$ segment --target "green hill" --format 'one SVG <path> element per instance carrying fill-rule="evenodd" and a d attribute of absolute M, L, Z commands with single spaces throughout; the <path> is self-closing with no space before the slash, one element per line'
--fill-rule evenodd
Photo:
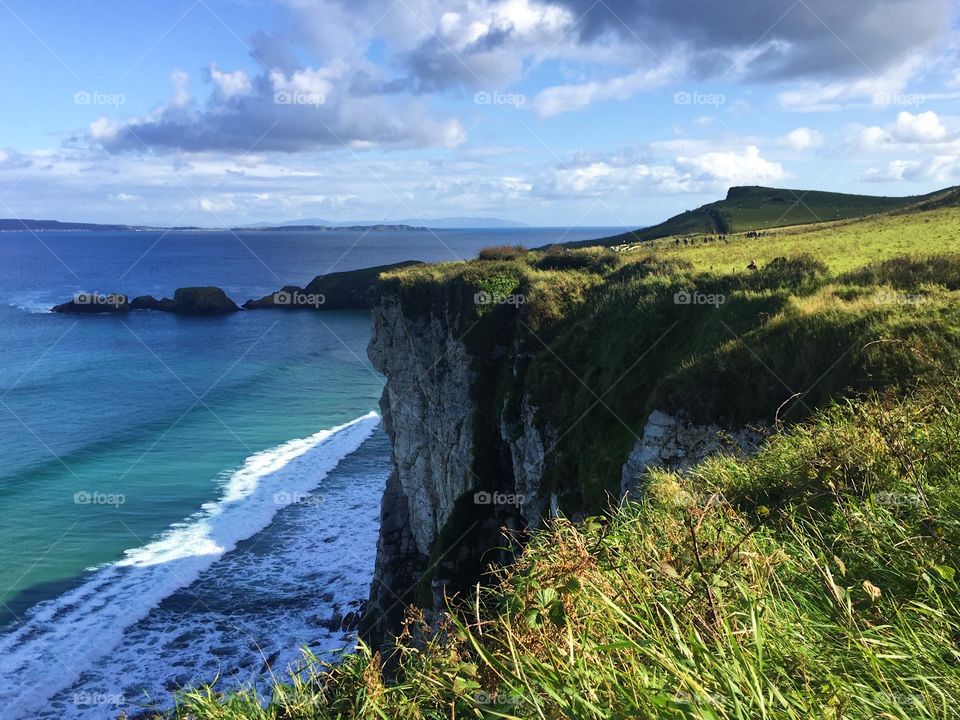
<path fill-rule="evenodd" d="M 217 685 L 179 692 L 175 720 L 556 719 L 769 720 L 944 720 L 955 717 L 960 689 L 960 218 L 955 191 L 943 191 L 862 220 L 820 223 L 687 244 L 664 240 L 629 248 L 489 248 L 474 262 L 418 265 L 386 272 L 377 288 L 398 300 L 406 317 L 429 325 L 442 316 L 475 360 L 475 444 L 497 450 L 490 428 L 515 425 L 525 397 L 541 427 L 577 429 L 558 435 L 546 457 L 542 482 L 555 491 L 560 517 L 529 535 L 514 561 L 501 565 L 487 553 L 477 574 L 462 531 L 477 506 L 468 490 L 438 541 L 420 586 L 429 595 L 434 569 L 447 561 L 469 577 L 458 595 L 448 583 L 449 614 L 437 620 L 414 607 L 391 655 L 360 644 L 335 667 L 309 656 L 287 677 L 279 667 L 267 698 L 253 689 L 220 694 Z M 756 456 L 718 455 L 684 473 L 650 470 L 635 502 L 618 503 L 622 465 L 654 408 L 731 429 L 761 424 L 772 430 Z M 497 454 L 489 451 L 473 470 L 491 488 L 503 477 Z M 523 298 L 522 302 L 477 303 L 478 295 Z M 498 540 L 498 548 L 522 539 L 515 528 Z"/>
<path fill-rule="evenodd" d="M 925 195 L 901 197 L 887 197 L 816 191 L 781 189 L 756 186 L 730 187 L 726 198 L 677 215 L 651 227 L 601 239 L 570 244 L 582 246 L 594 244 L 621 245 L 675 236 L 711 234 L 716 235 L 762 230 L 770 228 L 858 218 L 881 213 L 911 208 L 928 209 L 946 204 L 955 205 L 960 197 L 960 188 L 949 188 Z"/>

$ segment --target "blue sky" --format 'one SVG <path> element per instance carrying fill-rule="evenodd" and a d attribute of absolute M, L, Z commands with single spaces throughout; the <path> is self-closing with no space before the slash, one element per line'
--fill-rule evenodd
<path fill-rule="evenodd" d="M 947 0 L 743 0 L 726 4 L 708 0 L 475 0 L 431 2 L 424 0 L 84 0 L 0 0 L 0 95 L 0 216 L 154 224 L 227 225 L 315 216 L 337 221 L 462 215 L 504 217 L 539 225 L 644 225 L 721 196 L 731 184 L 759 184 L 893 195 L 917 194 L 960 182 L 960 37 L 955 4 Z"/>

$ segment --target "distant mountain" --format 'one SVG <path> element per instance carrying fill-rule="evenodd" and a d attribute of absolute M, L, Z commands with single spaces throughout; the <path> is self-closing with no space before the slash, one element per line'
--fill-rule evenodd
<path fill-rule="evenodd" d="M 127 230 L 132 228 L 124 225 L 110 225 L 87 223 L 63 222 L 51 220 L 16 219 L 0 219 L 0 231 L 96 231 Z"/>
<path fill-rule="evenodd" d="M 949 188 L 924 195 L 900 197 L 874 196 L 831 192 L 784 189 L 756 186 L 730 187 L 726 198 L 677 215 L 659 224 L 619 235 L 600 239 L 566 244 L 572 246 L 628 244 L 675 236 L 704 234 L 719 235 L 825 221 L 854 219 L 885 212 L 916 207 L 925 209 L 946 203 L 953 204 L 958 194 L 957 188 Z"/>
<path fill-rule="evenodd" d="M 309 218 L 278 223 L 259 223 L 234 227 L 230 230 L 311 231 L 321 232 L 334 230 L 360 231 L 370 229 L 377 231 L 423 231 L 427 229 L 486 228 L 490 229 L 524 227 L 526 224 L 495 218 L 463 217 L 453 217 L 430 220 L 424 219 L 399 220 L 395 222 L 375 221 L 363 221 L 347 223 L 339 223 L 317 218 Z M 173 227 L 86 223 L 28 219 L 9 218 L 0 220 L 0 231 L 85 231 L 112 231 L 177 230 L 181 231 L 222 230 L 226 228 L 206 228 L 194 226 L 181 226 Z"/>
<path fill-rule="evenodd" d="M 313 232 L 361 231 L 394 232 L 427 231 L 427 227 L 398 224 L 382 224 L 339 226 L 316 225 L 312 225 L 250 226 L 229 228 L 234 231 L 260 232 L 264 231 L 275 232 L 302 232 L 306 231 Z"/>
<path fill-rule="evenodd" d="M 377 226 L 391 227 L 396 226 L 426 227 L 438 229 L 483 228 L 506 228 L 529 227 L 526 224 L 499 218 L 469 217 L 446 217 L 442 218 L 412 218 L 389 221 L 384 220 L 337 222 L 319 218 L 305 218 L 294 220 L 289 220 L 278 223 L 259 223 L 241 226 L 243 229 L 282 228 L 304 226 L 334 228 L 341 229 L 346 227 L 351 228 Z"/>

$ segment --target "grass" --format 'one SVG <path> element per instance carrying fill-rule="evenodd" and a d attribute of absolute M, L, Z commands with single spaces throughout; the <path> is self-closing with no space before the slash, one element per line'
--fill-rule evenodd
<path fill-rule="evenodd" d="M 311 659 L 292 680 L 276 686 L 270 699 L 248 692 L 221 697 L 208 688 L 180 695 L 177 717 L 200 720 L 362 718 L 684 718 L 721 719 L 892 718 L 956 718 L 956 698 L 960 696 L 960 599 L 956 548 L 960 538 L 960 427 L 959 386 L 949 383 L 929 392 L 835 404 L 775 436 L 754 459 L 712 459 L 686 477 L 661 472 L 650 475 L 645 499 L 575 525 L 562 519 L 534 535 L 516 564 L 498 570 L 492 586 L 475 596 L 452 601 L 450 617 L 439 635 L 426 633 L 413 612 L 390 673 L 384 673 L 381 658 L 363 647 L 334 668 Z"/>
<path fill-rule="evenodd" d="M 676 238 L 662 240 L 629 249 L 627 255 L 649 253 L 652 247 L 659 256 L 683 258 L 699 269 L 741 273 L 752 259 L 762 264 L 776 257 L 809 253 L 837 272 L 844 272 L 866 264 L 904 255 L 941 253 L 946 248 L 956 248 L 960 234 L 960 213 L 954 208 L 943 208 L 927 212 L 883 215 L 868 220 L 818 224 L 810 227 L 792 227 L 767 230 L 761 237 L 749 237 L 744 234 L 727 236 L 727 242 L 721 242 L 702 235 L 696 237 L 695 245 L 676 245 Z"/>
<path fill-rule="evenodd" d="M 310 658 L 265 699 L 249 691 L 220 696 L 210 687 L 179 695 L 178 719 L 467 718 L 772 718 L 956 718 L 960 684 L 960 383 L 960 216 L 938 201 L 926 210 L 841 222 L 677 243 L 675 238 L 621 248 L 491 249 L 475 262 L 409 267 L 384 274 L 377 292 L 399 300 L 410 322 L 443 320 L 474 357 L 474 468 L 481 490 L 508 490 L 512 471 L 500 429 L 516 421 L 522 399 L 531 404 L 551 443 L 542 484 L 559 495 L 561 512 L 582 522 L 561 519 L 523 538 L 524 550 L 507 565 L 491 566 L 495 546 L 514 547 L 521 538 L 471 538 L 474 554 L 452 553 L 458 567 L 441 567 L 452 595 L 450 613 L 439 633 L 432 633 L 415 607 L 393 657 L 384 658 L 363 645 L 334 667 Z M 761 420 L 777 429 L 755 458 L 713 458 L 684 475 L 649 473 L 641 502 L 611 507 L 624 459 L 654 407 L 730 428 Z M 478 506 L 466 502 L 439 535 L 455 539 L 457 524 Z M 713 299 L 678 303 L 677 296 Z"/>
<path fill-rule="evenodd" d="M 884 197 L 827 192 L 781 189 L 751 186 L 731 188 L 726 198 L 680 214 L 652 227 L 603 239 L 603 245 L 620 245 L 674 236 L 717 235 L 766 230 L 770 228 L 863 218 L 872 215 L 916 208 L 931 209 L 935 207 L 957 205 L 957 188 L 950 188 L 922 196 Z M 581 241 L 576 246 L 589 244 Z"/>

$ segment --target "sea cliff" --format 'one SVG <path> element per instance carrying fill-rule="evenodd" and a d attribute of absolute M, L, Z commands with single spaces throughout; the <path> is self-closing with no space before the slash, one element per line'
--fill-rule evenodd
<path fill-rule="evenodd" d="M 375 294 L 369 359 L 387 377 L 380 407 L 392 446 L 394 471 L 383 500 L 377 564 L 361 634 L 377 647 L 399 632 L 405 608 L 411 604 L 426 610 L 428 619 L 447 607 L 449 597 L 464 596 L 491 568 L 511 563 L 530 532 L 557 515 L 577 521 L 616 506 L 626 497 L 641 498 L 651 469 L 686 472 L 713 455 L 751 456 L 774 430 L 809 416 L 815 409 L 846 394 L 887 386 L 929 372 L 928 359 L 903 356 L 896 344 L 856 343 L 856 337 L 911 336 L 936 321 L 932 315 L 913 327 L 886 325 L 891 313 L 879 306 L 849 305 L 854 290 L 841 298 L 827 267 L 810 257 L 774 258 L 757 269 L 718 274 L 678 262 L 595 249 L 523 253 L 512 249 L 487 260 L 406 269 L 384 274 Z M 953 347 L 936 341 L 929 356 L 952 357 Z M 865 282 L 850 275 L 843 282 Z"/>

